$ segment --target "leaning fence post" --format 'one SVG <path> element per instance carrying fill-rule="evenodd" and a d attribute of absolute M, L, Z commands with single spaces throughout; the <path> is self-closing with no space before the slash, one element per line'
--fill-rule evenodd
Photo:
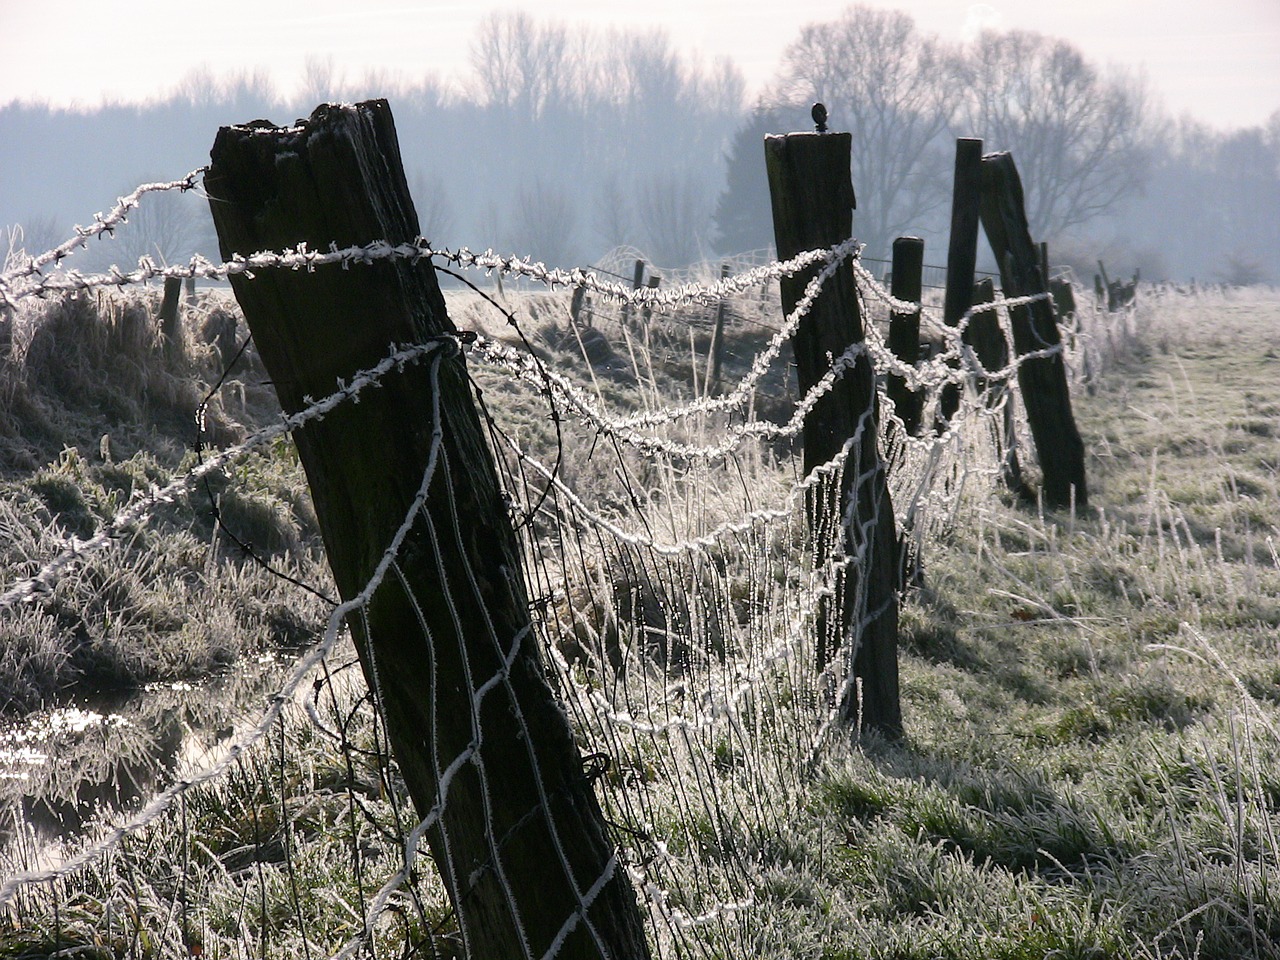
<path fill-rule="evenodd" d="M 972 299 L 980 218 L 982 140 L 975 138 L 957 138 L 953 186 L 953 198 L 943 315 L 944 323 L 956 328 L 972 304 Z M 938 433 L 945 431 L 959 406 L 961 386 L 952 382 L 944 385 L 939 397 Z"/>
<path fill-rule="evenodd" d="M 891 294 L 894 299 L 915 304 L 915 309 L 905 312 L 891 311 L 888 338 L 888 347 L 901 363 L 913 366 L 918 363 L 920 355 L 920 304 L 922 293 L 922 272 L 924 240 L 916 237 L 899 237 L 893 243 L 891 278 Z M 905 377 L 890 372 L 886 385 L 887 393 L 908 436 L 918 436 L 921 423 L 924 397 L 921 392 L 908 387 Z"/>
<path fill-rule="evenodd" d="M 1005 379 L 992 379 L 979 374 L 975 385 L 988 410 L 1000 408 L 1000 423 L 992 423 L 993 441 L 1001 467 L 1001 483 L 1013 494 L 1022 500 L 1032 497 L 1023 479 L 1017 453 L 1016 438 L 1016 424 L 1012 394 Z M 994 308 L 973 313 L 965 333 L 965 342 L 971 346 L 981 367 L 988 373 L 1004 370 L 1009 364 L 1010 355 L 1009 346 Z M 995 300 L 994 282 L 989 278 L 984 278 L 974 285 L 972 300 L 974 306 L 993 304 Z"/>
<path fill-rule="evenodd" d="M 1018 379 L 1031 432 L 1044 479 L 1043 490 L 1046 503 L 1058 507 L 1087 505 L 1083 443 L 1073 417 L 1059 329 L 1048 297 L 1009 310 L 1015 350 L 1019 358 Z M 1002 289 L 1006 298 L 1047 294 L 1049 288 L 1041 274 L 1039 259 L 1027 225 L 1022 186 L 1011 153 L 990 154 L 982 159 L 982 223 L 1000 269 Z M 1046 356 L 1027 356 L 1042 350 L 1053 351 Z"/>
<path fill-rule="evenodd" d="M 362 610 L 348 621 L 370 689 L 377 694 L 395 757 L 419 817 L 439 817 L 426 834 L 470 957 L 556 956 L 646 958 L 649 953 L 630 879 L 619 864 L 565 714 L 553 696 L 531 622 L 519 547 L 470 387 L 464 358 L 431 262 L 397 260 L 308 271 L 264 270 L 230 279 L 284 411 L 294 414 L 398 349 L 435 347 L 424 356 L 384 375 L 379 387 L 294 431 L 336 585 L 346 602 L 361 594 L 405 517 L 416 516 L 385 579 Z M 419 233 L 388 104 L 376 99 L 359 105 L 323 105 L 297 127 L 235 126 L 219 130 L 205 181 L 223 258 L 305 244 L 320 250 L 382 240 L 410 243 Z"/>
<path fill-rule="evenodd" d="M 893 736 L 902 733 L 897 656 L 897 548 L 894 512 L 878 450 L 875 372 L 864 350 L 803 420 L 803 462 L 806 475 L 848 450 L 839 482 L 809 500 L 809 519 L 819 566 L 830 560 L 827 543 L 841 543 L 850 563 L 836 566 L 834 595 L 819 606 L 815 666 L 824 672 L 839 648 L 852 657 L 851 675 L 838 677 L 847 684 L 839 706 L 845 721 L 861 716 L 863 727 Z M 850 178 L 851 138 L 849 133 L 796 133 L 766 137 L 764 143 L 778 258 L 787 260 L 806 250 L 833 247 L 852 236 L 853 189 Z M 863 344 L 864 331 L 853 270 L 843 264 L 826 282 L 792 338 L 800 391 L 807 395 L 831 368 L 832 360 Z M 780 279 L 783 308 L 790 315 L 822 264 Z"/>

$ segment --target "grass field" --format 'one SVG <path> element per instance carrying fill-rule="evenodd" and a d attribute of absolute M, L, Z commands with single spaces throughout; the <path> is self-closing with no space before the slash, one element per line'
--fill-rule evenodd
<path fill-rule="evenodd" d="M 905 737 L 900 743 L 843 741 L 825 753 L 784 836 L 760 853 L 748 921 L 711 928 L 696 956 L 774 958 L 1280 958 L 1280 352 L 1280 296 L 1264 290 L 1190 295 L 1153 292 L 1139 304 L 1130 333 L 1101 344 L 1107 363 L 1088 391 L 1078 384 L 1073 402 L 1089 454 L 1090 509 L 1077 516 L 1014 505 L 992 490 L 971 490 L 960 521 L 926 546 L 924 585 L 904 596 L 900 636 Z M 323 957 L 359 929 L 360 904 L 398 865 L 396 836 L 414 821 L 395 778 L 373 762 L 379 735 L 354 683 L 321 710 L 363 753 L 343 752 L 297 711 L 227 779 L 194 791 L 169 815 L 70 878 L 22 891 L 0 921 L 0 956 L 159 957 L 191 955 L 194 943 L 209 957 Z M 211 560 L 212 528 L 195 503 L 177 510 L 112 561 L 205 571 L 175 595 L 138 572 L 123 586 L 85 575 L 68 584 L 63 610 L 132 611 L 124 629 L 91 621 L 76 648 L 56 647 L 64 625 L 47 624 L 41 669 L 0 664 L 11 712 L 29 708 L 97 669 L 86 652 L 144 637 L 164 651 L 203 650 L 181 631 L 219 639 L 228 660 L 283 641 L 268 628 L 297 597 L 226 549 Z M 50 542 L 19 521 L 34 510 L 47 527 L 101 520 L 130 475 L 169 475 L 190 454 L 94 450 L 59 454 L 11 432 L 33 463 L 6 478 L 7 524 L 30 532 L 25 555 L 5 560 L 6 579 Z M 244 516 L 281 564 L 321 583 L 295 464 L 282 448 L 249 464 L 226 490 L 250 502 Z M 381 956 L 450 956 L 450 916 L 438 883 L 424 876 L 380 932 Z M 211 664 L 133 652 L 119 659 L 148 665 L 123 680 L 187 676 Z M 4 618 L 6 652 L 31 636 L 40 613 Z M 294 641 L 322 621 L 324 606 L 314 598 L 294 616 Z M 28 864 L 35 853 L 19 844 L 1 874 Z M 237 601 L 248 611 L 242 618 L 216 619 Z"/>

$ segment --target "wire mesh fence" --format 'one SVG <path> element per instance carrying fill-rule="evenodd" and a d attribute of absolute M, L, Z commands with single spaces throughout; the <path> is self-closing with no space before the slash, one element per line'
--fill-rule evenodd
<path fill-rule="evenodd" d="M 663 958 L 741 955 L 767 933 L 767 903 L 788 867 L 788 835 L 803 818 L 807 783 L 846 729 L 839 721 L 840 690 L 853 679 L 854 643 L 820 669 L 814 653 L 821 610 L 847 567 L 865 564 L 833 526 L 814 532 L 810 504 L 839 496 L 841 472 L 873 469 L 851 457 L 856 437 L 831 461 L 802 476 L 797 455 L 804 416 L 860 354 L 922 393 L 931 412 L 947 383 L 966 388 L 964 402 L 943 430 L 910 437 L 881 393 L 879 423 L 866 415 L 859 430 L 878 430 L 900 528 L 920 557 L 963 515 L 967 492 L 1000 476 L 992 426 L 1017 397 L 1016 360 L 1003 370 L 983 370 L 957 328 L 926 306 L 922 318 L 940 348 L 920 365 L 903 364 L 886 347 L 883 332 L 896 302 L 859 259 L 856 240 L 783 263 L 752 254 L 719 275 L 670 276 L 665 287 L 634 286 L 617 267 L 558 269 L 515 257 L 411 244 L 262 252 L 218 265 L 203 261 L 82 276 L 62 264 L 89 236 L 115 228 L 150 191 L 197 189 L 199 170 L 179 181 L 146 185 L 56 250 L 8 266 L 0 279 L 0 302 L 15 330 L 39 323 L 37 305 L 172 277 L 222 278 L 270 270 L 356 270 L 381 259 L 428 261 L 466 276 L 519 276 L 546 289 L 502 303 L 472 287 L 452 304 L 476 329 L 391 352 L 383 361 L 336 384 L 333 393 L 133 494 L 86 536 L 44 531 L 24 565 L 6 572 L 0 617 L 20 617 L 59 598 L 64 584 L 89 576 L 174 499 L 413 367 L 430 370 L 464 352 L 520 543 L 530 630 L 510 637 L 491 627 L 488 653 L 467 676 L 475 736 L 460 749 L 433 754 L 439 793 L 426 816 L 415 815 L 391 753 L 383 693 L 350 670 L 369 638 L 368 607 L 384 584 L 403 579 L 404 540 L 416 525 L 436 523 L 422 508 L 443 456 L 435 446 L 417 496 L 358 594 L 328 607 L 322 634 L 290 667 L 255 715 L 201 762 L 184 768 L 132 810 L 109 814 L 77 843 L 48 845 L 16 817 L 0 892 L 8 923 L 61 948 L 101 946 L 127 956 L 453 956 L 463 952 L 461 915 L 496 896 L 516 918 L 524 957 L 555 957 L 577 937 L 601 946 L 591 907 L 615 876 L 628 878 L 637 893 L 650 951 Z M 505 835 L 487 836 L 488 858 L 465 875 L 433 866 L 452 842 L 447 811 L 458 783 L 470 802 L 489 803 L 513 786 L 486 765 L 480 716 L 510 683 L 514 663 L 532 646 L 566 715 L 615 851 L 602 874 L 577 877 L 569 916 L 535 917 L 538 892 L 518 889 Z M 869 331 L 807 396 L 797 396 L 788 341 L 828 276 L 848 268 L 856 276 Z M 555 856 L 571 857 L 555 835 L 554 798 L 540 778 L 534 722 L 511 701 L 511 721 L 527 736 L 538 801 L 528 819 L 545 822 Z M 822 266 L 797 310 L 783 317 L 769 283 L 812 265 Z M 438 601 L 449 610 L 484 602 L 474 570 L 439 568 L 437 575 L 454 588 Z M 1074 368 L 1101 349 L 1098 335 L 1078 328 L 1065 350 Z M 721 378 L 712 379 L 715 314 L 727 302 Z M 574 290 L 586 291 L 590 305 L 573 315 Z M 862 602 L 852 636 L 875 612 Z M 456 515 L 448 520 L 462 536 L 470 519 Z"/>

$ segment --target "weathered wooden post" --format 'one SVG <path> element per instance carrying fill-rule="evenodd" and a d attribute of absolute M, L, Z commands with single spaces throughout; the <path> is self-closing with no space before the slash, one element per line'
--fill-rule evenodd
<path fill-rule="evenodd" d="M 975 384 L 978 394 L 983 398 L 988 409 L 1002 408 L 1000 424 L 992 423 L 993 440 L 1001 467 L 1001 483 L 1019 499 L 1032 499 L 1032 494 L 1023 479 L 1017 453 L 1016 434 L 1016 422 L 1012 395 L 1005 381 L 990 379 L 980 373 Z M 1010 357 L 1009 347 L 995 311 L 992 309 L 973 313 L 965 333 L 965 340 L 973 349 L 979 363 L 986 372 L 1000 371 L 1008 366 Z M 989 278 L 984 278 L 974 285 L 972 301 L 973 306 L 995 303 L 994 282 Z"/>
<path fill-rule="evenodd" d="M 182 279 L 178 277 L 165 277 L 161 306 L 157 316 L 166 360 L 171 367 L 184 357 L 184 348 L 179 321 L 180 301 L 182 290 Z"/>
<path fill-rule="evenodd" d="M 709 388 L 708 392 L 718 394 L 721 390 L 722 364 L 725 319 L 727 300 L 722 296 L 718 299 L 715 324 L 711 345 L 712 367 Z M 721 264 L 720 277 L 722 283 L 730 274 L 730 265 L 726 262 Z"/>
<path fill-rule="evenodd" d="M 313 271 L 267 270 L 231 277 L 233 287 L 285 412 L 294 413 L 398 347 L 440 342 L 440 352 L 386 375 L 376 389 L 294 432 L 335 580 L 344 600 L 358 596 L 410 510 L 432 464 L 435 472 L 390 574 L 350 626 L 371 691 L 377 693 L 397 762 L 419 816 L 440 815 L 427 839 L 452 901 L 469 958 L 544 956 L 558 944 L 557 958 L 646 958 L 649 952 L 631 884 L 616 856 L 566 718 L 551 692 L 530 619 L 520 553 L 436 274 L 430 263 L 383 262 Z M 353 105 L 323 105 L 298 126 L 277 128 L 261 122 L 219 130 L 205 179 L 223 258 L 306 243 L 313 249 L 415 239 L 420 229 L 403 171 L 391 112 L 384 99 Z"/>
<path fill-rule="evenodd" d="M 887 345 L 900 362 L 913 366 L 920 361 L 920 304 L 922 292 L 923 239 L 915 237 L 900 237 L 894 240 L 892 256 L 891 293 L 894 299 L 917 304 L 914 310 L 902 312 L 895 310 L 891 312 Z M 890 373 L 887 379 L 887 394 L 908 435 L 918 437 L 921 424 L 924 398 L 921 392 L 908 388 L 905 377 Z"/>
<path fill-rule="evenodd" d="M 877 447 L 876 388 L 873 366 L 864 352 L 808 414 L 803 425 L 803 464 L 806 475 L 851 445 L 837 490 L 811 498 L 809 517 L 819 563 L 825 562 L 829 530 L 842 538 L 846 555 L 860 559 L 837 572 L 835 596 L 820 608 L 817 629 L 816 667 L 825 671 L 838 646 L 853 653 L 853 678 L 840 706 L 846 721 L 861 716 L 863 728 L 895 737 L 902 732 L 897 655 L 897 549 L 894 513 Z M 798 133 L 764 138 L 778 258 L 786 260 L 805 250 L 834 246 L 852 236 L 853 187 L 850 180 L 851 136 L 847 133 Z M 792 338 L 801 393 L 810 391 L 848 347 L 863 342 L 864 332 L 853 271 L 843 265 L 826 283 Z M 780 280 L 783 309 L 792 313 L 819 265 Z"/>
<path fill-rule="evenodd" d="M 647 332 L 652 317 L 652 303 L 646 302 L 642 309 L 642 322 Z M 661 281 L 661 277 L 655 274 L 650 276 L 647 285 L 648 289 L 656 291 L 659 287 Z"/>
<path fill-rule="evenodd" d="M 632 289 L 637 290 L 641 289 L 643 283 L 645 268 L 645 261 L 638 259 L 634 263 Z M 631 315 L 631 305 L 629 301 L 623 303 L 622 312 L 622 321 L 624 326 L 629 323 Z"/>
<path fill-rule="evenodd" d="M 1073 418 L 1059 330 L 1048 298 L 1009 310 L 1015 350 L 1020 359 L 1018 378 L 1031 432 L 1044 478 L 1043 490 L 1046 503 L 1058 507 L 1087 505 L 1083 443 Z M 1028 229 L 1021 182 L 1011 153 L 994 153 L 982 158 L 982 224 L 999 267 L 1004 296 L 1014 298 L 1047 293 L 1047 286 L 1040 270 L 1039 258 Z M 1043 350 L 1055 350 L 1051 355 L 1033 358 L 1026 355 Z"/>
<path fill-rule="evenodd" d="M 580 322 L 582 309 L 585 302 L 586 292 L 586 286 L 578 286 L 574 288 L 571 300 L 570 310 L 571 320 L 576 327 Z"/>
<path fill-rule="evenodd" d="M 975 138 L 957 138 L 953 185 L 953 198 L 944 301 L 943 319 L 948 326 L 957 327 L 971 305 L 976 264 L 977 243 L 980 221 L 982 140 Z M 947 429 L 959 405 L 961 386 L 956 383 L 947 383 L 939 396 L 937 431 L 941 433 Z"/>

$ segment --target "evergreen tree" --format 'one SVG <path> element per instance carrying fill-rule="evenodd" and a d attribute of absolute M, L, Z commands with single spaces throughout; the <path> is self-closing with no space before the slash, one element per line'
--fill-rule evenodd
<path fill-rule="evenodd" d="M 718 199 L 713 216 L 715 250 L 721 254 L 731 254 L 772 246 L 774 239 L 771 210 L 764 157 L 763 141 L 766 134 L 787 132 L 805 128 L 798 111 L 785 111 L 758 105 L 735 134 L 726 157 L 726 187 Z"/>

